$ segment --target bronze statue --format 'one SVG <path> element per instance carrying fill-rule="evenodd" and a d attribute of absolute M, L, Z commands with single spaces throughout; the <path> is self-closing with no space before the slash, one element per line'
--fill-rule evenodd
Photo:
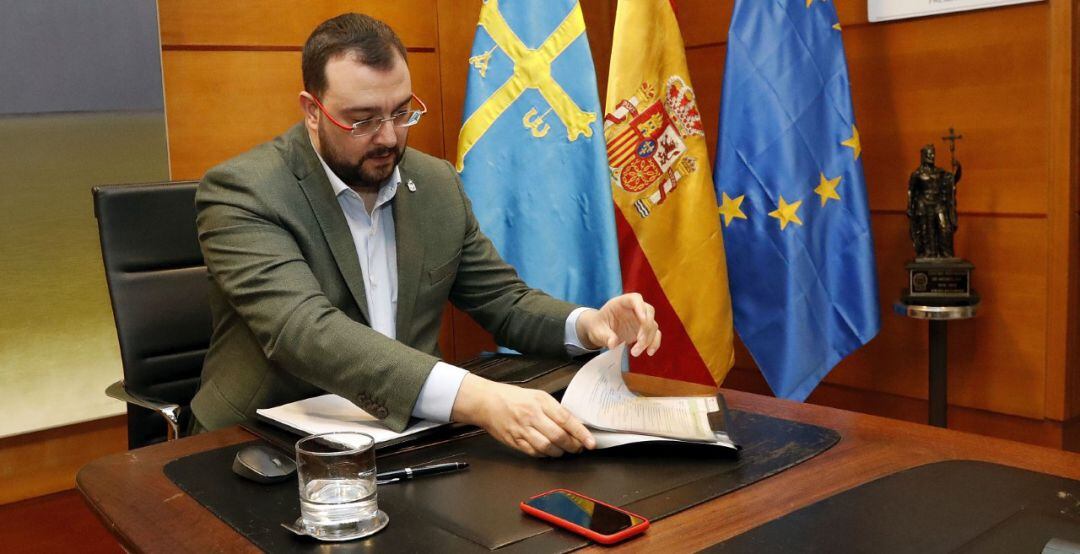
<path fill-rule="evenodd" d="M 962 174 L 962 168 L 955 158 L 955 139 L 961 138 L 950 130 L 950 137 L 944 137 L 952 140 L 953 173 L 944 170 L 935 166 L 935 147 L 930 143 L 921 150 L 921 166 L 912 173 L 909 181 L 907 214 L 910 222 L 910 235 L 918 258 L 954 258 L 953 237 L 957 227 L 956 188 Z"/>
<path fill-rule="evenodd" d="M 950 127 L 948 136 L 942 138 L 949 143 L 952 160 L 952 173 L 935 166 L 935 150 L 933 145 L 926 145 L 921 151 L 921 164 L 911 175 L 909 182 L 907 214 L 910 222 L 910 235 L 916 251 L 916 259 L 905 264 L 908 275 L 908 287 L 902 292 L 901 303 L 908 306 L 978 306 L 979 296 L 972 287 L 971 275 L 975 264 L 955 256 L 953 239 L 957 226 L 957 185 L 962 175 L 962 168 L 956 157 L 956 140 L 963 138 Z"/>

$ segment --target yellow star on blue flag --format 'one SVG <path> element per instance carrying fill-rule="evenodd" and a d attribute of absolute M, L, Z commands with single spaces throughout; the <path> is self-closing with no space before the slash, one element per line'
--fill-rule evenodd
<path fill-rule="evenodd" d="M 829 199 L 840 201 L 841 199 L 836 189 L 839 185 L 841 180 L 840 176 L 828 180 L 823 173 L 819 175 L 820 181 L 818 186 L 813 191 L 820 196 L 821 206 L 825 206 Z"/>
<path fill-rule="evenodd" d="M 784 230 L 790 222 L 799 225 L 803 224 L 798 215 L 798 211 L 803 201 L 796 201 L 792 203 L 787 203 L 781 194 L 777 209 L 768 213 L 769 216 L 779 220 L 780 229 Z"/>
<path fill-rule="evenodd" d="M 718 211 L 723 217 L 725 226 L 730 225 L 733 219 L 747 219 L 740 207 L 746 195 L 740 195 L 733 199 L 729 197 L 726 193 L 722 193 L 722 203 Z"/>

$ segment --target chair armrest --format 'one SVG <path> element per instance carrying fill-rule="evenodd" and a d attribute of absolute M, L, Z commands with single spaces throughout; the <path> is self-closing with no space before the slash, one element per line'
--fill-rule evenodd
<path fill-rule="evenodd" d="M 173 440 L 179 437 L 180 433 L 179 424 L 179 414 L 181 405 L 154 399 L 141 395 L 133 393 L 126 388 L 123 380 L 114 383 L 108 387 L 105 392 L 109 397 L 156 412 L 164 418 L 167 424 L 167 440 Z"/>

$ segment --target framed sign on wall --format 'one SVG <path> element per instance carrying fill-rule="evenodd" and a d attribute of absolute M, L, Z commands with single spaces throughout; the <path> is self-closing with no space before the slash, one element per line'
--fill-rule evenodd
<path fill-rule="evenodd" d="M 1016 4 L 1037 2 L 1042 0 L 868 0 L 868 14 L 870 22 L 875 22 L 925 16 L 952 12 L 972 10 Z"/>

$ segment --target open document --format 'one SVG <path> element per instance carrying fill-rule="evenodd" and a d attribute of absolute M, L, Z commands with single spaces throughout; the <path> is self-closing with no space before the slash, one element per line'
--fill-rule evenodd
<path fill-rule="evenodd" d="M 621 374 L 626 354 L 624 346 L 603 353 L 588 362 L 574 377 L 563 396 L 562 405 L 593 430 L 599 448 L 644 441 L 671 440 L 712 444 L 737 449 L 725 429 L 714 429 L 715 421 L 723 421 L 721 406 L 716 397 L 644 397 L 636 395 L 626 387 Z"/>

